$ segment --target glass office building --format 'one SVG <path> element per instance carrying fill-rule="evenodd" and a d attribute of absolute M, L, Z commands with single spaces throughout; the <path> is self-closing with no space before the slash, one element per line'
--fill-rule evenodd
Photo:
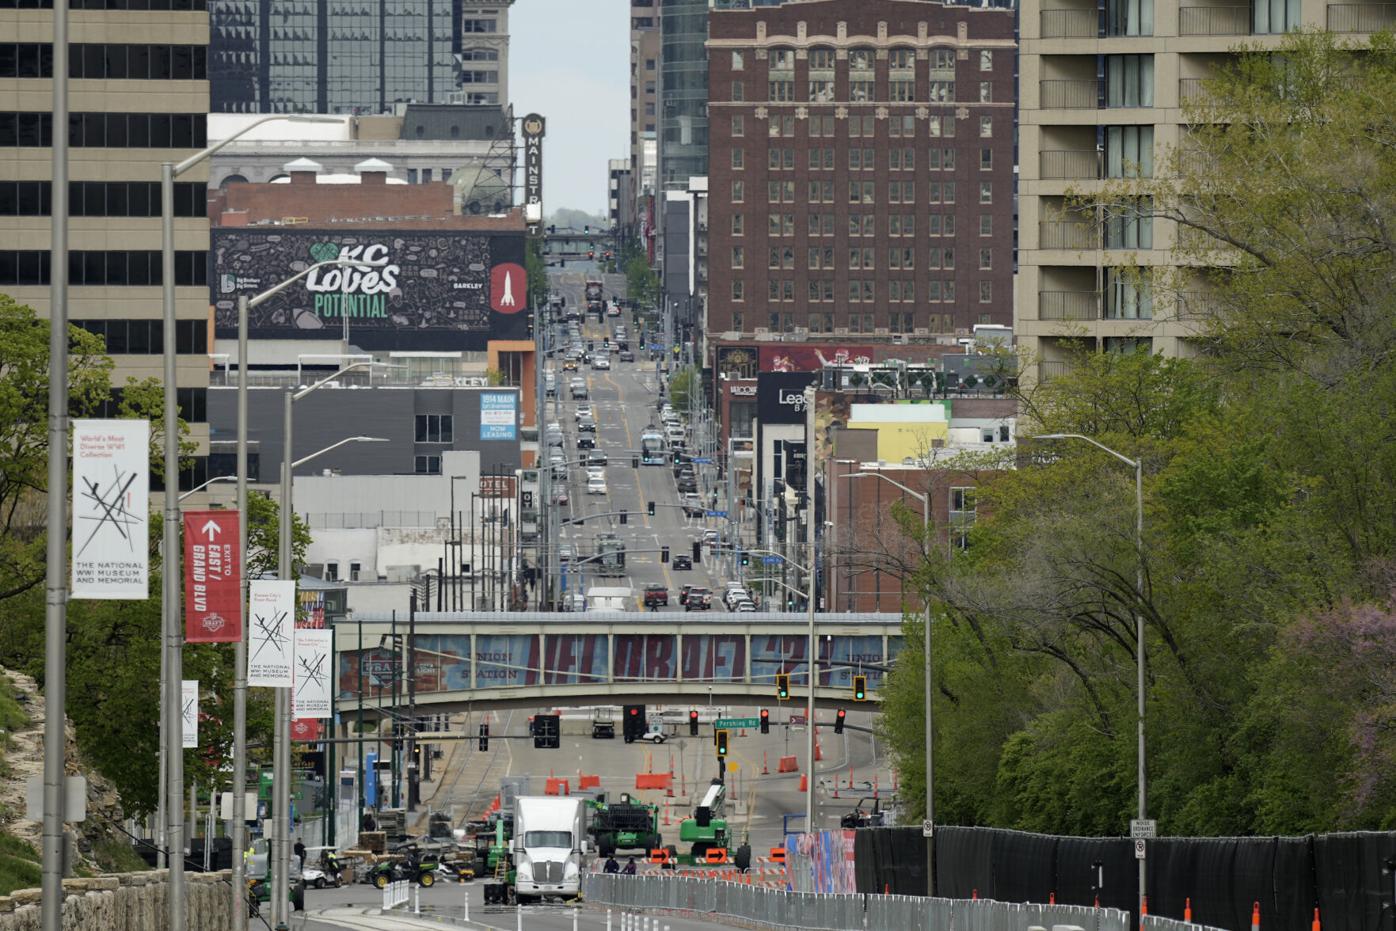
<path fill-rule="evenodd" d="M 503 103 L 504 62 L 507 56 L 507 10 L 512 0 L 466 7 L 462 0 L 209 0 L 210 32 L 210 72 L 213 112 L 302 112 L 372 114 L 391 111 L 395 103 Z"/>
<path fill-rule="evenodd" d="M 660 10 L 661 56 L 659 163 L 660 185 L 662 189 L 687 190 L 689 177 L 707 175 L 708 120 L 707 115 L 708 89 L 708 68 L 705 44 L 708 36 L 708 0 L 663 0 Z"/>

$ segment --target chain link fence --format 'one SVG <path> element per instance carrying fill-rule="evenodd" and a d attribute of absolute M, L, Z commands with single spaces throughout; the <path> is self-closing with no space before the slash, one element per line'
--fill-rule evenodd
<path fill-rule="evenodd" d="M 875 931 L 1027 931 L 1033 927 L 1051 929 L 1061 926 L 1089 931 L 1129 931 L 1129 914 L 1119 910 L 1077 906 L 1020 904 L 983 900 L 957 900 L 906 896 L 802 893 L 680 875 L 656 876 L 624 876 L 612 874 L 588 874 L 583 877 L 583 893 L 588 902 L 625 908 L 652 909 L 714 915 L 773 929 L 803 929 L 807 931 L 847 931 L 854 928 Z M 1145 931 L 1198 931 L 1197 927 L 1161 920 L 1157 926 L 1146 926 Z"/>

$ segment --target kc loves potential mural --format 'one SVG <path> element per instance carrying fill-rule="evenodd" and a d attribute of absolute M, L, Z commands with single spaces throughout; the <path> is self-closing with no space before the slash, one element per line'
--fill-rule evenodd
<path fill-rule="evenodd" d="M 252 339 L 343 339 L 347 328 L 350 342 L 365 350 L 417 349 L 484 350 L 488 339 L 527 338 L 527 287 L 523 266 L 523 233 L 297 230 L 281 228 L 214 229 L 211 278 L 218 336 L 236 336 L 238 295 L 259 293 L 316 263 L 340 259 L 365 263 L 361 266 L 322 267 L 249 313 L 249 333 Z"/>

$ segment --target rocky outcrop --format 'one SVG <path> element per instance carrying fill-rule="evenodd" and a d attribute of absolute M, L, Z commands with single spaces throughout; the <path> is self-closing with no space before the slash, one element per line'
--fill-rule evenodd
<path fill-rule="evenodd" d="M 162 871 L 113 874 L 93 878 L 64 880 L 65 896 L 62 927 L 66 931 L 162 931 L 168 927 L 166 909 L 166 873 Z M 229 902 L 230 872 L 187 874 L 188 931 L 233 931 Z M 40 931 L 40 889 L 18 891 L 0 898 L 0 931 Z"/>

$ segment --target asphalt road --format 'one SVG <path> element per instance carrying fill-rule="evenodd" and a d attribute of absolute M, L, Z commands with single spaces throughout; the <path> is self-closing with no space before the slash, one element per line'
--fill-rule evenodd
<path fill-rule="evenodd" d="M 721 523 L 713 518 L 688 518 L 683 513 L 670 466 L 632 466 L 645 426 L 658 423 L 658 378 L 655 364 L 639 346 L 637 325 L 628 312 L 620 318 L 607 318 L 600 324 L 590 320 L 582 325 L 582 337 L 601 349 L 605 336 L 613 339 L 616 321 L 626 323 L 637 358 L 634 363 L 620 363 L 612 352 L 610 370 L 596 370 L 585 365 L 575 374 L 587 381 L 589 401 L 573 402 L 566 391 L 574 372 L 562 372 L 561 352 L 550 360 L 559 386 L 559 398 L 547 405 L 545 422 L 558 421 L 565 436 L 564 451 L 570 461 L 586 454 L 578 449 L 575 413 L 579 404 L 590 403 L 597 417 L 596 448 L 607 454 L 606 495 L 587 494 L 585 469 L 579 465 L 569 467 L 569 504 L 564 510 L 560 540 L 582 557 L 595 553 L 597 533 L 614 532 L 627 544 L 625 577 L 599 577 L 595 566 L 583 564 L 582 592 L 593 585 L 631 587 L 635 597 L 634 610 L 643 610 L 641 600 L 645 584 L 662 583 L 670 590 L 669 611 L 683 611 L 678 604 L 679 588 L 686 583 L 717 588 L 722 580 L 714 572 L 716 566 L 705 549 L 693 570 L 674 571 L 671 557 L 691 554 L 694 541 L 701 541 L 704 529 L 719 529 Z M 553 290 L 565 296 L 568 306 L 585 305 L 582 296 L 585 274 L 568 269 L 552 272 Z M 569 572 L 565 583 L 568 594 L 580 590 L 576 572 Z M 606 296 L 614 294 L 623 278 L 608 275 Z M 628 524 L 620 526 L 618 517 L 587 517 L 626 510 Z M 669 546 L 671 562 L 661 563 L 661 548 Z M 646 508 L 652 500 L 657 508 L 652 518 Z"/>

